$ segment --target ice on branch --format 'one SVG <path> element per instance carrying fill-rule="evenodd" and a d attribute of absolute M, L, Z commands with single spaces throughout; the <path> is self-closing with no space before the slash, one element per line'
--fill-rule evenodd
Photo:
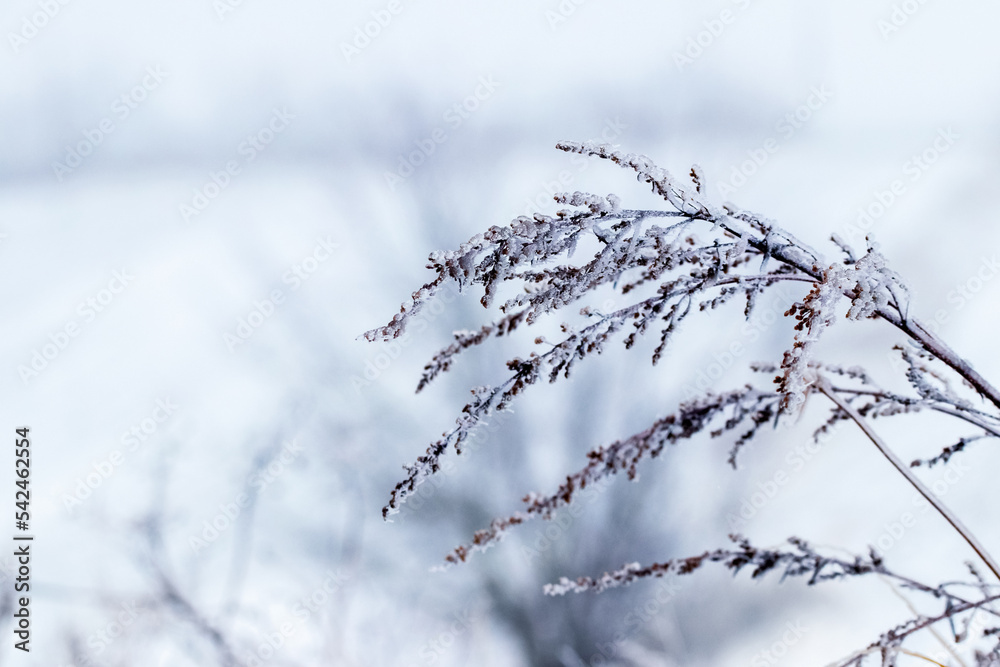
<path fill-rule="evenodd" d="M 603 216 L 614 215 L 621 211 L 621 200 L 616 194 L 610 194 L 605 197 L 576 191 L 571 195 L 567 193 L 558 193 L 554 196 L 554 200 L 559 203 L 577 207 L 587 207 L 592 213 Z"/>
<path fill-rule="evenodd" d="M 572 503 L 575 495 L 579 490 L 599 484 L 607 478 L 622 472 L 632 481 L 637 481 L 639 476 L 638 466 L 645 459 L 656 459 L 667 445 L 672 445 L 706 431 L 712 422 L 724 417 L 724 423 L 710 434 L 714 438 L 751 422 L 750 428 L 742 433 L 738 442 L 743 445 L 752 438 L 760 426 L 768 422 L 775 413 L 779 396 L 772 392 L 761 392 L 749 386 L 743 389 L 704 397 L 683 403 L 677 412 L 660 419 L 647 429 L 630 437 L 590 451 L 587 455 L 588 463 L 584 468 L 566 477 L 566 481 L 551 495 L 531 493 L 524 497 L 525 510 L 504 518 L 494 519 L 488 528 L 475 532 L 471 543 L 457 547 L 445 558 L 448 563 L 464 562 L 472 553 L 484 551 L 500 540 L 509 528 L 537 517 L 550 520 L 557 510 Z"/>
<path fill-rule="evenodd" d="M 783 396 L 782 411 L 793 414 L 800 410 L 815 379 L 810 372 L 810 365 L 814 362 L 816 345 L 824 331 L 836 322 L 836 308 L 840 299 L 846 295 L 851 301 L 846 317 L 852 320 L 879 317 L 888 310 L 894 310 L 905 323 L 908 301 L 901 301 L 901 295 L 909 292 L 898 275 L 887 267 L 885 259 L 873 244 L 866 255 L 850 265 L 834 264 L 823 270 L 822 278 L 802 301 L 794 304 L 784 315 L 797 319 L 793 347 L 785 352 L 781 366 L 783 373 L 776 381 Z"/>
<path fill-rule="evenodd" d="M 751 578 L 758 578 L 772 571 L 780 571 L 782 580 L 788 577 L 807 577 L 808 584 L 812 585 L 823 581 L 878 572 L 886 574 L 881 560 L 873 551 L 868 558 L 857 557 L 852 561 L 821 555 L 803 540 L 793 537 L 788 540 L 796 549 L 790 550 L 756 548 L 744 537 L 731 534 L 730 539 L 736 544 L 736 548 L 707 551 L 697 556 L 673 559 L 643 567 L 637 563 L 631 563 L 595 578 L 583 576 L 574 580 L 564 577 L 557 583 L 545 585 L 544 592 L 548 595 L 563 595 L 570 592 L 602 592 L 607 589 L 629 585 L 643 578 L 691 574 L 707 563 L 721 563 L 735 574 L 746 568 L 752 569 Z"/>
<path fill-rule="evenodd" d="M 678 179 L 643 155 L 620 151 L 609 144 L 561 142 L 557 149 L 609 161 L 633 174 L 666 202 L 665 209 L 628 209 L 617 196 L 577 192 L 556 194 L 554 203 L 568 207 L 550 215 L 519 216 L 505 226 L 493 226 L 453 250 L 432 253 L 427 261 L 434 278 L 415 291 L 388 324 L 363 334 L 369 340 L 389 340 L 402 334 L 407 324 L 440 289 L 454 282 L 461 291 L 482 288 L 481 305 L 495 309 L 487 323 L 454 333 L 452 341 L 425 365 L 417 391 L 451 368 L 462 351 L 512 333 L 574 304 L 582 322 L 561 321 L 560 334 L 534 337 L 539 349 L 506 361 L 506 379 L 476 389 L 452 429 L 425 449 L 391 492 L 383 517 L 393 515 L 421 483 L 440 470 L 440 460 L 450 448 L 460 455 L 471 433 L 491 415 L 506 408 L 534 384 L 568 378 L 579 362 L 601 354 L 613 340 L 632 350 L 651 332 L 651 363 L 659 363 L 687 318 L 740 302 L 744 317 L 751 318 L 761 297 L 780 282 L 802 291 L 785 315 L 796 320 L 791 345 L 781 358 L 752 365 L 752 369 L 773 376 L 777 391 L 762 391 L 750 385 L 684 402 L 646 429 L 607 445 L 595 447 L 553 492 L 525 494 L 522 509 L 497 518 L 447 555 L 446 565 L 462 562 L 498 543 L 509 530 L 535 518 L 550 519 L 583 489 L 604 484 L 619 474 L 636 481 L 641 467 L 673 445 L 701 434 L 731 437 L 728 460 L 731 467 L 762 428 L 798 414 L 809 395 L 820 395 L 828 411 L 812 433 L 816 440 L 849 423 L 857 427 L 933 506 L 999 579 L 1000 567 L 976 539 L 879 437 L 871 422 L 927 410 L 950 416 L 973 430 L 926 460 L 918 459 L 911 466 L 943 464 L 981 440 L 1000 437 L 1000 392 L 910 313 L 909 291 L 873 242 L 861 256 L 835 234 L 832 239 L 842 259 L 834 263 L 769 219 L 727 202 L 722 208 L 708 201 L 707 175 L 696 164 L 689 171 L 690 181 Z M 999 617 L 1000 588 L 977 581 L 928 586 L 889 571 L 876 551 L 850 561 L 821 554 L 802 540 L 791 538 L 792 549 L 761 549 L 736 536 L 735 546 L 646 566 L 632 563 L 597 577 L 564 578 L 544 589 L 550 595 L 623 586 L 646 577 L 693 573 L 707 563 L 720 563 L 734 572 L 749 568 L 755 578 L 774 571 L 812 583 L 874 572 L 945 606 L 936 616 L 916 618 L 896 626 L 839 666 L 860 667 L 871 654 L 892 666 L 907 637 L 940 620 L 968 619 L 975 613 Z M 899 347 L 909 388 L 903 393 L 883 389 L 864 368 L 822 363 L 817 352 L 822 337 L 835 322 L 844 298 L 847 320 L 879 319 L 908 339 L 909 347 Z M 615 292 L 615 310 L 586 302 L 598 290 Z M 976 654 L 977 667 L 1000 665 L 997 645 Z M 496 296 L 505 283 L 517 288 L 501 303 Z M 595 248 L 591 257 L 575 258 L 578 247 Z"/>

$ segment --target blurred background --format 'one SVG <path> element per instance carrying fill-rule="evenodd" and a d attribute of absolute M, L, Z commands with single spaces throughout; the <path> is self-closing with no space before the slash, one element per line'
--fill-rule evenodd
<path fill-rule="evenodd" d="M 533 333 L 488 342 L 415 397 L 421 367 L 456 331 L 487 322 L 477 294 L 442 296 L 405 344 L 366 344 L 358 335 L 385 322 L 427 277 L 426 256 L 519 215 L 554 211 L 554 191 L 618 192 L 629 206 L 658 205 L 628 172 L 554 150 L 556 141 L 601 139 L 647 155 L 679 176 L 699 162 L 713 198 L 760 212 L 832 256 L 831 231 L 861 247 L 870 232 L 914 291 L 916 311 L 989 377 L 998 378 L 996 282 L 998 148 L 1000 7 L 988 2 L 728 0 L 666 3 L 588 0 L 412 3 L 407 0 L 279 4 L 240 0 L 134 4 L 111 0 L 10 0 L 0 10 L 0 298 L 4 429 L 30 425 L 32 437 L 32 640 L 30 657 L 12 648 L 12 556 L 1 557 L 0 663 L 16 665 L 754 665 L 823 665 L 848 655 L 912 613 L 904 596 L 875 578 L 816 588 L 713 571 L 596 594 L 544 597 L 543 583 L 722 547 L 733 530 L 772 546 L 792 535 L 859 554 L 875 543 L 900 571 L 934 582 L 962 575 L 967 550 L 936 516 L 916 511 L 911 489 L 847 426 L 821 447 L 803 448 L 824 409 L 816 405 L 798 427 L 760 434 L 735 472 L 725 464 L 730 440 L 695 439 L 644 465 L 639 483 L 616 478 L 552 523 L 531 523 L 461 567 L 432 573 L 447 552 L 533 491 L 550 492 L 598 446 L 641 430 L 695 392 L 740 386 L 750 360 L 778 361 L 792 334 L 775 296 L 749 326 L 734 307 L 691 319 L 655 370 L 648 345 L 587 360 L 571 380 L 533 389 L 493 423 L 389 524 L 379 514 L 403 471 L 458 415 L 471 387 L 505 379 L 504 360 L 526 353 Z M 921 471 L 988 546 L 1000 551 L 989 472 L 1000 460 L 987 442 L 948 468 Z M 901 376 L 888 349 L 900 340 L 877 322 L 838 327 L 823 343 L 829 361 L 864 365 L 889 386 Z M 947 424 L 917 417 L 882 426 L 904 459 L 932 455 L 962 434 Z M 9 452 L 4 500 L 14 513 L 13 456 Z M 745 344 L 745 354 L 726 357 L 733 341 Z"/>

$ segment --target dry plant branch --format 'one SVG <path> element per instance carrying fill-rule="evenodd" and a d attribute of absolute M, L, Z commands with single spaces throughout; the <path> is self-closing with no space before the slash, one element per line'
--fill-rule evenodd
<path fill-rule="evenodd" d="M 841 410 L 850 417 L 904 478 L 919 492 L 964 539 L 996 577 L 1000 581 L 1000 567 L 981 543 L 954 513 L 911 471 L 876 433 L 867 421 L 846 401 L 841 398 L 824 377 L 818 377 L 816 385 L 818 390 L 830 399 Z"/>
<path fill-rule="evenodd" d="M 742 448 L 763 428 L 800 415 L 807 396 L 819 390 L 833 402 L 830 413 L 813 434 L 819 437 L 840 421 L 853 420 L 908 481 L 951 523 L 999 579 L 1000 568 L 982 545 L 873 432 L 869 420 L 932 410 L 980 429 L 928 459 L 914 461 L 911 466 L 943 464 L 976 441 L 1000 436 L 1000 391 L 910 313 L 909 289 L 872 240 L 861 255 L 833 234 L 841 259 L 832 262 L 772 221 L 728 203 L 718 207 L 706 200 L 704 173 L 694 165 L 687 185 L 642 155 L 624 153 L 605 143 L 558 143 L 558 150 L 602 158 L 634 173 L 670 206 L 667 211 L 623 208 L 620 197 L 579 192 L 557 194 L 554 201 L 566 207 L 551 215 L 520 216 L 505 227 L 494 226 L 451 251 L 431 253 L 427 267 L 437 275 L 417 290 L 388 324 L 363 334 L 369 341 L 392 340 L 403 333 L 409 320 L 449 281 L 463 290 L 481 285 L 483 307 L 492 307 L 504 283 L 520 284 L 523 291 L 501 303 L 498 317 L 477 330 L 455 332 L 453 342 L 426 364 L 417 392 L 450 368 L 463 351 L 532 324 L 606 287 L 616 290 L 628 304 L 605 314 L 586 304 L 579 311 L 583 324 L 561 323 L 562 341 L 535 340 L 549 349 L 507 361 L 508 377 L 497 385 L 476 387 L 456 424 L 409 466 L 381 512 L 388 520 L 423 481 L 440 471 L 440 459 L 451 448 L 458 455 L 475 427 L 495 412 L 502 411 L 537 382 L 566 379 L 579 361 L 602 352 L 617 337 L 628 349 L 651 330 L 659 330 L 651 362 L 657 364 L 679 327 L 694 313 L 714 309 L 739 298 L 746 318 L 751 318 L 760 296 L 781 283 L 802 283 L 809 291 L 784 314 L 795 321 L 795 335 L 779 364 L 754 364 L 752 369 L 772 376 L 777 388 L 765 390 L 750 385 L 689 400 L 645 430 L 588 452 L 587 462 L 552 493 L 525 495 L 523 509 L 495 520 L 445 557 L 448 564 L 460 563 L 498 543 L 511 528 L 535 518 L 550 519 L 558 508 L 572 503 L 579 490 L 621 472 L 636 480 L 640 462 L 660 456 L 667 447 L 706 432 L 712 437 L 735 436 L 728 460 L 734 468 Z M 736 547 L 646 566 L 633 563 L 596 578 L 565 579 L 546 587 L 547 594 L 604 589 L 670 573 L 689 574 L 708 562 L 720 562 L 734 571 L 752 566 L 754 577 L 782 568 L 782 578 L 806 576 L 809 584 L 877 572 L 946 605 L 940 612 L 895 627 L 841 665 L 860 665 L 867 655 L 879 654 L 883 665 L 892 665 L 907 637 L 942 620 L 970 619 L 972 614 L 997 615 L 992 606 L 1000 591 L 973 572 L 976 581 L 926 585 L 888 570 L 875 550 L 853 562 L 820 554 L 802 540 L 791 537 L 792 551 L 759 549 L 735 535 Z M 816 360 L 817 342 L 837 318 L 847 300 L 847 320 L 881 319 L 906 336 L 908 345 L 896 347 L 906 366 L 905 378 L 913 393 L 902 394 L 883 390 L 863 368 L 834 366 Z M 573 265 L 569 260 L 585 237 L 597 242 L 597 250 L 589 261 Z M 1000 652 L 995 643 L 985 652 L 976 652 L 976 667 L 1000 665 Z M 971 585 L 979 598 L 959 595 L 954 589 Z M 982 640 L 995 640 L 1000 630 L 985 629 Z M 837 388 L 826 377 L 839 376 Z"/>

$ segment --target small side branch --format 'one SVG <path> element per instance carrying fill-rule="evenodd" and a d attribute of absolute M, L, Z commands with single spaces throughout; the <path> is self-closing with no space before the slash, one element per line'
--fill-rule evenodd
<path fill-rule="evenodd" d="M 982 560 L 996 577 L 1000 580 L 1000 566 L 970 531 L 951 510 L 946 507 L 895 454 L 874 431 L 864 418 L 847 402 L 840 397 L 824 377 L 818 377 L 816 385 L 817 389 L 826 396 L 856 423 L 879 450 L 890 462 L 910 483 L 952 526 L 963 538 Z"/>

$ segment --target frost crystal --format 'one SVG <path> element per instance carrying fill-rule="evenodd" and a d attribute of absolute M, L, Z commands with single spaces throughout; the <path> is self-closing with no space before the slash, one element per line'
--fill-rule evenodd
<path fill-rule="evenodd" d="M 778 378 L 779 390 L 784 396 L 782 411 L 795 414 L 804 404 L 809 388 L 815 381 L 810 372 L 816 344 L 824 330 L 836 322 L 835 307 L 842 296 L 849 296 L 851 304 L 846 317 L 853 320 L 878 317 L 887 310 L 895 310 L 905 322 L 908 304 L 900 303 L 899 292 L 909 293 L 897 274 L 888 268 L 884 257 L 878 251 L 877 246 L 872 245 L 867 254 L 848 267 L 840 264 L 831 265 L 823 273 L 821 281 L 816 284 L 802 302 L 794 304 L 784 315 L 798 319 L 793 347 L 785 353 L 781 367 L 785 373 Z"/>

